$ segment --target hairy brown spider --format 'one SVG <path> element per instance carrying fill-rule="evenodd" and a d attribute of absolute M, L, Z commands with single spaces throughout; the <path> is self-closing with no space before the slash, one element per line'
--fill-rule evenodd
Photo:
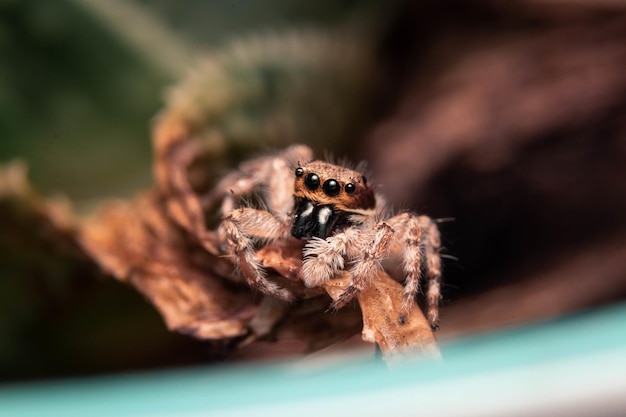
<path fill-rule="evenodd" d="M 218 230 L 226 252 L 233 255 L 236 263 L 249 284 L 267 294 L 290 302 L 296 298 L 293 293 L 266 278 L 265 272 L 255 257 L 254 242 L 261 240 L 267 241 L 297 238 L 305 241 L 301 278 L 307 287 L 318 287 L 334 277 L 338 271 L 348 270 L 353 278 L 351 284 L 331 306 L 336 309 L 343 307 L 369 284 L 380 268 L 383 259 L 396 254 L 401 256 L 404 275 L 404 296 L 399 321 L 411 310 L 420 287 L 422 273 L 429 279 L 426 296 L 428 321 L 434 329 L 438 325 L 441 278 L 440 239 L 438 228 L 431 218 L 406 212 L 391 217 L 383 199 L 377 194 L 361 172 L 313 159 L 312 151 L 307 146 L 295 145 L 274 156 L 263 157 L 243 163 L 239 170 L 225 177 L 215 188 L 213 195 L 223 198 L 222 206 L 223 220 Z M 259 187 L 264 187 L 266 211 L 249 207 L 234 208 L 237 199 Z"/>

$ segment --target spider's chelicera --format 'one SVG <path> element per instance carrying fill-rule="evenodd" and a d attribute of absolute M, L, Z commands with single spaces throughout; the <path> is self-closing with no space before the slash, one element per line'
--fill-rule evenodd
<path fill-rule="evenodd" d="M 266 240 L 288 239 L 292 236 L 305 241 L 301 277 L 306 286 L 314 287 L 322 285 L 342 270 L 348 270 L 353 278 L 351 284 L 332 305 L 340 309 L 366 287 L 381 268 L 381 261 L 390 256 L 399 256 L 404 274 L 404 299 L 399 318 L 400 322 L 412 307 L 423 276 L 427 279 L 428 287 L 426 293 L 427 315 L 432 328 L 438 325 L 441 278 L 440 241 L 437 225 L 428 217 L 406 212 L 390 217 L 384 200 L 377 194 L 361 172 L 326 162 L 313 159 L 311 149 L 297 144 L 276 155 L 261 158 L 243 163 L 239 171 L 226 177 L 218 184 L 217 189 L 223 196 L 222 210 L 224 218 L 218 230 L 226 251 L 234 256 L 236 263 L 250 285 L 270 295 L 287 300 L 293 300 L 295 295 L 266 278 L 265 272 L 256 259 L 254 242 L 259 239 Z M 266 191 L 267 210 L 260 210 L 249 207 L 233 208 L 238 198 L 262 186 Z"/>

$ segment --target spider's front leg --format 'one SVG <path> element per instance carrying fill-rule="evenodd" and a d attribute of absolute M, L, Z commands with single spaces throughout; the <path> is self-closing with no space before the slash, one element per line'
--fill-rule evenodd
<path fill-rule="evenodd" d="M 288 237 L 290 231 L 289 224 L 281 222 L 268 212 L 249 208 L 240 208 L 232 211 L 223 221 L 218 230 L 219 237 L 225 244 L 227 253 L 234 255 L 236 264 L 246 279 L 249 285 L 268 295 L 290 302 L 295 300 L 295 295 L 290 291 L 267 279 L 266 274 L 256 258 L 254 245 L 255 239 L 274 240 Z"/>
<path fill-rule="evenodd" d="M 381 268 L 380 262 L 388 255 L 394 232 L 393 228 L 384 222 L 376 224 L 371 230 L 362 230 L 355 240 L 350 241 L 351 248 L 347 248 L 349 253 L 359 252 L 354 259 L 353 265 L 350 270 L 352 277 L 350 285 L 332 304 L 332 309 L 340 309 L 353 299 L 355 296 L 369 285 L 371 278 L 377 274 Z"/>

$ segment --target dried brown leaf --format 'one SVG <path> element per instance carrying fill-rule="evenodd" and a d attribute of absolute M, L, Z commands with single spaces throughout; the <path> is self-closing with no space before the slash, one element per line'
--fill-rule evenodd
<path fill-rule="evenodd" d="M 60 263 L 67 261 L 68 265 L 72 262 L 90 263 L 76 241 L 76 226 L 77 220 L 72 211 L 69 201 L 62 198 L 44 199 L 32 188 L 27 175 L 28 169 L 26 164 L 19 160 L 15 160 L 0 166 L 0 247 L 4 247 L 19 258 L 37 258 L 39 262 L 56 262 L 53 258 L 57 257 Z"/>
<path fill-rule="evenodd" d="M 167 215 L 163 199 L 152 191 L 141 196 L 131 203 L 124 202 L 114 203 L 102 209 L 98 215 L 83 224 L 81 231 L 81 241 L 86 249 L 100 264 L 105 270 L 121 280 L 131 284 L 155 305 L 164 318 L 170 329 L 202 339 L 215 339 L 230 338 L 245 335 L 248 331 L 247 322 L 253 318 L 257 308 L 253 295 L 247 288 L 234 285 L 223 277 L 233 275 L 232 264 L 209 253 L 185 231 L 173 223 Z"/>

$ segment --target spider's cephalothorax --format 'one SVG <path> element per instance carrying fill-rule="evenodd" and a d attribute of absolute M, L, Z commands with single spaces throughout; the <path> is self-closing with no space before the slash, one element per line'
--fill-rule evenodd
<path fill-rule="evenodd" d="M 367 216 L 373 214 L 376 202 L 373 190 L 369 187 L 365 178 L 361 173 L 319 161 L 315 161 L 302 166 L 298 166 L 295 171 L 294 197 L 295 201 L 294 215 L 291 233 L 295 238 L 308 239 L 315 237 L 324 239 L 348 227 L 359 223 L 354 219 L 355 215 Z"/>
<path fill-rule="evenodd" d="M 341 308 L 367 286 L 380 269 L 382 259 L 391 256 L 399 256 L 404 274 L 404 298 L 399 319 L 401 323 L 414 304 L 423 276 L 429 284 L 425 293 L 428 319 L 433 328 L 438 325 L 441 278 L 440 241 L 437 225 L 428 217 L 406 212 L 390 217 L 383 201 L 368 183 L 362 173 L 326 162 L 312 160 L 312 151 L 307 147 L 296 144 L 277 155 L 260 158 L 243 163 L 239 170 L 225 177 L 212 193 L 222 197 L 223 220 L 218 230 L 226 253 L 232 254 L 237 265 L 249 284 L 267 294 L 286 300 L 294 300 L 294 294 L 268 279 L 255 256 L 255 241 L 287 240 L 294 237 L 305 241 L 301 277 L 307 288 L 323 285 L 340 271 L 347 270 L 352 276 L 351 284 L 333 303 L 333 308 Z M 234 208 L 237 199 L 261 187 L 265 190 L 266 211 L 248 207 Z"/>

